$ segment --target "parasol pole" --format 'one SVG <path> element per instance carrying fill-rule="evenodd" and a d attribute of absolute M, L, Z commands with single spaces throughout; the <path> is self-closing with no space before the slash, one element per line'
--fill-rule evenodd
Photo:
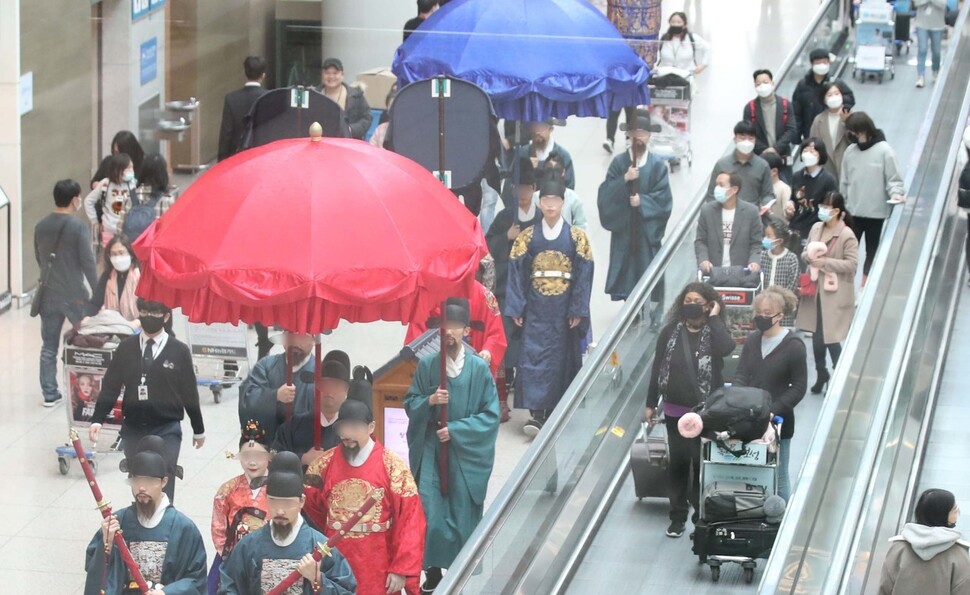
<path fill-rule="evenodd" d="M 638 249 L 639 208 L 631 206 L 631 256 L 635 263 Z M 628 118 L 627 127 L 628 131 L 632 133 L 636 133 L 638 122 L 638 111 L 635 106 L 632 111 L 632 118 Z M 633 167 L 637 167 L 639 156 L 637 151 L 635 139 L 631 136 L 631 147 L 632 163 Z M 628 182 L 629 192 L 630 196 L 639 192 L 639 178 Z M 631 110 L 626 113 L 630 114 Z"/>
<path fill-rule="evenodd" d="M 109 518 L 112 514 L 111 504 L 105 500 L 102 492 L 96 480 L 94 472 L 81 444 L 79 434 L 72 428 L 69 433 L 69 437 L 90 488 L 103 518 Z M 133 558 L 120 530 L 114 534 L 113 543 L 118 549 L 122 560 L 128 569 L 134 582 L 137 583 L 139 591 L 143 594 L 147 593 L 150 589 L 140 570 L 138 565 Z M 105 544 L 105 561 L 108 565 L 111 545 Z"/>
<path fill-rule="evenodd" d="M 293 385 L 293 356 L 291 350 L 288 348 L 284 350 L 284 361 L 286 373 L 286 377 L 285 382 L 287 386 Z M 292 417 L 293 402 L 284 403 L 284 416 L 287 421 Z"/>
<path fill-rule="evenodd" d="M 314 429 L 314 448 L 318 450 L 321 448 L 321 420 L 320 422 L 321 412 L 320 397 L 322 390 L 322 341 L 315 344 L 314 393 L 315 421 L 313 425 Z"/>
<path fill-rule="evenodd" d="M 353 529 L 375 504 L 383 500 L 384 496 L 384 488 L 379 488 L 371 492 L 360 509 L 355 512 L 339 531 L 329 538 L 325 544 L 318 544 L 311 553 L 315 561 L 319 562 L 325 557 L 331 556 L 333 548 Z M 285 577 L 277 586 L 268 591 L 266 595 L 283 595 L 301 579 L 305 580 L 298 570 L 294 570 Z"/>
<path fill-rule="evenodd" d="M 441 311 L 439 332 L 440 338 L 440 381 L 439 388 L 442 390 L 447 390 L 447 366 L 446 362 L 447 352 L 447 336 L 445 331 L 446 309 L 446 300 L 441 303 Z M 448 495 L 448 443 L 439 441 L 440 473 L 440 489 L 443 496 Z M 437 424 L 439 429 L 447 427 L 448 417 L 448 403 L 439 405 L 440 416 Z"/>
<path fill-rule="evenodd" d="M 445 167 L 445 90 L 448 79 L 444 76 L 437 77 L 438 121 L 438 152 L 439 178 L 445 186 L 447 188 L 451 189 L 451 181 L 446 174 Z"/>

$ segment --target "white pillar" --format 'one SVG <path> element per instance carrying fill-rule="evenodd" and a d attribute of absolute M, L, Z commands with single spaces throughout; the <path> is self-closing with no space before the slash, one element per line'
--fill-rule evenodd
<path fill-rule="evenodd" d="M 20 86 L 20 0 L 0 0 L 0 185 L 10 199 L 11 229 L 10 247 L 12 264 L 11 281 L 13 295 L 18 296 L 24 292 L 22 258 L 22 193 L 21 170 L 21 128 L 19 108 Z M 6 267 L 8 263 L 2 262 L 0 266 Z"/>
<path fill-rule="evenodd" d="M 322 37 L 323 57 L 338 57 L 345 67 L 346 82 L 352 82 L 361 71 L 383 66 L 390 68 L 395 51 L 402 41 L 403 25 L 409 19 L 417 15 L 417 4 L 415 0 L 322 0 Z"/>

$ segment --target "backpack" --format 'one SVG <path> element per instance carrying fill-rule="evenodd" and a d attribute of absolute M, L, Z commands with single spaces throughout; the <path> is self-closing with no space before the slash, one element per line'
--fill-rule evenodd
<path fill-rule="evenodd" d="M 789 111 L 788 109 L 789 103 L 787 99 L 781 96 L 782 116 L 782 128 L 784 128 L 787 124 L 789 116 Z M 756 109 L 755 100 L 751 100 L 748 105 L 751 122 L 752 124 L 756 124 Z"/>
<path fill-rule="evenodd" d="M 688 31 L 687 36 L 690 42 L 692 49 L 692 59 L 695 66 L 697 66 L 696 59 L 696 47 L 694 37 L 692 32 Z M 663 42 L 665 41 L 661 40 L 657 51 L 658 59 L 659 61 L 659 55 L 662 50 Z"/>
<path fill-rule="evenodd" d="M 159 198 L 151 198 L 144 202 L 136 200 L 132 202 L 132 204 L 125 216 L 121 231 L 130 241 L 134 241 L 154 222 L 157 217 L 156 206 L 158 202 Z"/>
<path fill-rule="evenodd" d="M 766 390 L 750 387 L 727 386 L 714 390 L 703 404 L 696 409 L 703 421 L 703 435 L 708 438 L 717 440 L 732 439 L 748 442 L 762 438 L 768 427 L 771 402 L 771 395 Z"/>

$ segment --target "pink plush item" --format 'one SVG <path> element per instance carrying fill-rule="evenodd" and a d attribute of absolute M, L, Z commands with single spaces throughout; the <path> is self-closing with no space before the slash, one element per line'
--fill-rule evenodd
<path fill-rule="evenodd" d="M 703 421 L 700 415 L 694 412 L 690 412 L 682 416 L 678 422 L 678 430 L 682 437 L 687 438 L 696 438 L 702 433 L 703 427 Z"/>
<path fill-rule="evenodd" d="M 827 252 L 827 246 L 825 243 L 818 241 L 812 241 L 807 244 L 806 249 L 806 254 L 809 260 L 810 261 L 824 256 Z M 810 266 L 809 270 L 812 281 L 817 281 L 819 271 L 816 267 Z"/>

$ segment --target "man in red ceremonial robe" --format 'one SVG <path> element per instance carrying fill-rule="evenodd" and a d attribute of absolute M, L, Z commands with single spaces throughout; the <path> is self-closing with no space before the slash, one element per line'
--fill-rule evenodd
<path fill-rule="evenodd" d="M 305 511 L 313 524 L 329 537 L 346 527 L 346 522 L 364 503 L 369 494 L 376 489 L 384 488 L 384 497 L 346 535 L 340 543 L 340 549 L 350 564 L 358 583 L 357 595 L 383 595 L 405 591 L 409 595 L 417 595 L 425 545 L 426 522 L 415 482 L 404 461 L 372 438 L 375 426 L 369 400 L 350 397 L 341 405 L 336 425 L 341 445 L 327 451 L 311 463 L 306 474 L 306 502 Z"/>
<path fill-rule="evenodd" d="M 488 364 L 497 386 L 504 388 L 506 383 L 499 373 L 505 374 L 502 365 L 507 345 L 507 340 L 503 320 L 496 297 L 481 283 L 475 280 L 475 288 L 467 299 L 471 316 L 470 331 L 468 338 L 469 344 Z M 426 321 L 414 321 L 409 325 L 405 340 L 406 344 L 410 343 L 432 327 L 440 326 L 440 304 L 431 311 Z M 510 415 L 504 390 L 499 393 L 501 410 L 501 422 L 507 421 Z"/>

